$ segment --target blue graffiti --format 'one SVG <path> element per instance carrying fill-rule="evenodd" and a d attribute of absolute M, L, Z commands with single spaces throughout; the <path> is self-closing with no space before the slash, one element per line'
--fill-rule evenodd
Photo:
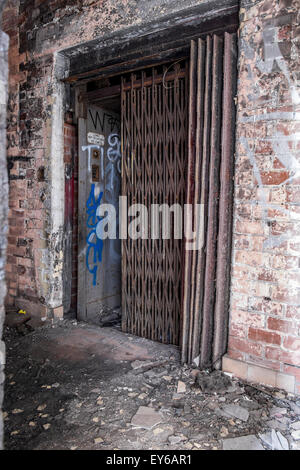
<path fill-rule="evenodd" d="M 93 286 L 95 286 L 97 279 L 98 263 L 102 263 L 103 240 L 97 237 L 96 231 L 96 227 L 99 221 L 103 219 L 96 214 L 98 206 L 100 205 L 103 194 L 102 191 L 96 199 L 95 194 L 95 184 L 92 184 L 89 196 L 87 200 L 86 206 L 86 210 L 87 216 L 86 226 L 91 229 L 87 236 L 86 241 L 87 245 L 86 256 L 86 266 L 88 270 L 93 276 Z M 93 267 L 90 266 L 90 260 L 89 260 L 91 249 L 93 254 L 92 258 L 93 262 Z"/>

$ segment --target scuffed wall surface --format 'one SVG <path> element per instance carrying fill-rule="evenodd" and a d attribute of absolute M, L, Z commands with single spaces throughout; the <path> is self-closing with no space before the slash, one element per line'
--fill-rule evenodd
<path fill-rule="evenodd" d="M 300 141 L 300 94 L 299 77 L 300 37 L 300 0 L 253 1 L 242 0 L 240 14 L 240 54 L 239 61 L 237 147 L 235 177 L 235 194 L 231 314 L 229 345 L 229 357 L 267 367 L 292 377 L 282 376 L 287 389 L 300 393 L 300 272 L 299 265 L 300 243 L 300 163 L 299 159 Z"/>
<path fill-rule="evenodd" d="M 47 2 L 36 0 L 20 0 L 20 13 L 25 19 L 20 29 L 21 47 L 21 52 L 33 50 L 37 52 L 55 50 L 90 40 L 121 29 L 125 27 L 149 22 L 166 15 L 180 11 L 204 2 L 204 0 L 160 0 L 122 0 L 118 1 L 106 0 L 54 0 Z"/>
<path fill-rule="evenodd" d="M 2 339 L 2 328 L 5 314 L 4 305 L 4 300 L 6 292 L 5 277 L 6 252 L 8 223 L 7 219 L 8 209 L 8 186 L 6 160 L 6 115 L 7 95 L 8 77 L 8 47 L 9 43 L 8 36 L 0 30 L 0 450 L 2 449 L 3 443 L 3 427 L 2 410 L 1 412 L 3 398 L 4 380 L 5 350 L 5 345 Z M 5 2 L 0 0 L 0 17 L 1 19 L 2 9 Z"/>
<path fill-rule="evenodd" d="M 32 308 L 30 313 L 34 313 L 34 305 L 41 316 L 45 315 L 43 290 L 42 286 L 47 283 L 47 272 L 42 270 L 42 266 L 48 263 L 47 254 L 47 240 L 49 201 L 48 197 L 49 189 L 46 181 L 48 177 L 48 170 L 45 164 L 46 151 L 48 157 L 50 152 L 46 134 L 51 135 L 51 69 L 53 58 L 46 56 L 34 61 L 25 61 L 25 55 L 19 55 L 19 48 L 20 44 L 17 18 L 19 14 L 19 2 L 9 0 L 3 15 L 3 28 L 10 37 L 9 62 L 10 77 L 9 82 L 7 135 L 7 147 L 9 178 L 9 231 L 7 256 L 8 266 L 6 275 L 8 287 L 7 304 L 14 304 L 17 296 L 20 300 L 20 307 L 27 309 L 29 302 Z M 48 79 L 44 80 L 48 73 Z"/>

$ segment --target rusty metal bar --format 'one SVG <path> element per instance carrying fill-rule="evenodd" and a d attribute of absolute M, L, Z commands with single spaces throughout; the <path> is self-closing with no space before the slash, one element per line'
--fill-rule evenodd
<path fill-rule="evenodd" d="M 218 209 L 219 187 L 220 152 L 221 134 L 221 123 L 222 115 L 221 111 L 222 99 L 222 67 L 223 45 L 223 38 L 213 35 L 212 88 L 211 123 L 211 148 L 210 159 L 209 182 L 208 216 L 207 229 L 206 257 L 205 276 L 205 285 L 203 303 L 203 320 L 201 338 L 201 347 L 200 362 L 201 368 L 207 368 L 212 366 L 212 350 L 214 319 L 213 315 L 215 298 L 215 284 L 216 256 L 218 225 Z"/>
<path fill-rule="evenodd" d="M 86 72 L 73 75 L 62 80 L 65 82 L 73 84 L 79 83 L 81 85 L 93 81 L 105 78 L 110 78 L 122 75 L 141 72 L 139 71 L 149 69 L 156 66 L 168 64 L 173 61 L 188 59 L 187 51 L 187 47 L 179 49 L 169 50 L 164 59 L 158 55 L 145 55 L 137 59 L 133 59 L 115 63 Z"/>
<path fill-rule="evenodd" d="M 197 79 L 197 43 L 193 40 L 191 41 L 190 58 L 189 94 L 189 117 L 188 140 L 188 157 L 187 180 L 187 203 L 192 204 L 194 197 L 194 183 L 195 179 L 194 170 L 195 151 L 196 129 L 196 109 Z M 191 282 L 191 268 L 192 258 L 190 250 L 185 250 L 184 271 L 184 284 L 183 307 L 182 336 L 182 362 L 186 363 L 190 355 L 189 330 L 191 324 L 190 319 Z M 187 216 L 187 220 L 185 220 L 185 224 L 192 224 L 191 216 Z"/>
<path fill-rule="evenodd" d="M 195 179 L 195 191 L 194 204 L 201 204 L 201 183 L 203 159 L 203 141 L 204 137 L 203 133 L 204 129 L 205 111 L 205 78 L 206 44 L 204 40 L 200 39 L 198 41 L 197 85 L 197 120 L 196 143 Z M 198 296 L 200 275 L 199 277 L 200 257 L 201 253 L 196 249 L 193 253 L 192 274 L 193 272 L 194 280 L 192 287 L 191 312 L 190 345 L 190 351 L 189 362 L 192 362 L 199 354 L 199 347 L 195 349 L 195 344 L 198 340 L 201 325 L 200 320 L 200 308 Z M 194 230 L 196 227 L 194 222 Z M 202 230 L 202 226 L 198 228 Z"/>
<path fill-rule="evenodd" d="M 165 82 L 172 81 L 178 78 L 183 78 L 185 75 L 185 69 L 181 69 L 176 72 L 172 71 L 166 73 L 165 75 L 161 74 L 154 77 L 145 77 L 144 80 L 137 80 L 132 83 L 130 81 L 126 82 L 125 80 L 122 86 L 122 90 L 125 91 L 129 90 L 133 87 L 134 88 L 140 88 L 146 86 L 151 86 L 154 78 L 155 83 L 160 83 L 164 80 Z M 96 90 L 85 92 L 80 94 L 78 98 L 80 102 L 87 100 L 88 102 L 92 102 L 115 97 L 121 95 L 121 85 L 115 85 L 108 87 L 100 88 Z"/>
<path fill-rule="evenodd" d="M 205 75 L 204 108 L 203 139 L 202 167 L 201 172 L 200 203 L 204 206 L 203 229 L 204 234 L 206 234 L 207 228 L 208 199 L 209 191 L 209 176 L 210 154 L 211 117 L 211 104 L 212 82 L 212 56 L 213 46 L 212 39 L 209 35 L 206 39 Z M 199 316 L 198 326 L 195 318 L 195 323 L 192 348 L 193 354 L 193 359 L 199 356 L 200 352 L 200 348 L 202 327 L 202 320 L 203 314 L 202 309 L 205 284 L 206 243 L 206 238 L 204 236 L 203 245 L 198 254 L 197 275 L 196 273 L 197 281 L 195 299 L 195 307 Z"/>
<path fill-rule="evenodd" d="M 199 38 L 197 45 L 197 88 L 196 111 L 196 133 L 195 156 L 195 176 L 194 205 L 199 204 L 201 197 L 201 184 L 200 186 L 201 177 L 203 134 L 204 102 L 204 80 L 205 70 L 204 66 L 205 54 L 205 42 Z M 192 363 L 193 355 L 192 345 L 193 343 L 193 337 L 195 333 L 195 328 L 197 329 L 199 318 L 197 321 L 198 313 L 199 313 L 195 304 L 195 293 L 198 281 L 197 276 L 198 255 L 198 251 L 194 250 L 192 253 L 192 261 L 191 274 L 192 278 L 191 287 L 190 314 L 189 343 L 189 354 L 188 361 Z M 194 219 L 193 227 L 194 231 L 196 222 Z"/>
<path fill-rule="evenodd" d="M 223 102 L 222 135 L 222 149 L 220 175 L 219 227 L 217 253 L 216 292 L 216 299 L 214 315 L 214 332 L 213 355 L 213 362 L 218 369 L 221 365 L 221 357 L 226 353 L 229 307 L 230 281 L 231 249 L 232 224 L 233 188 L 234 163 L 235 121 L 235 108 L 234 99 L 236 92 L 236 67 L 237 59 L 236 34 L 225 33 L 224 44 L 224 81 Z"/>
<path fill-rule="evenodd" d="M 180 309 L 181 313 L 180 318 L 180 344 L 182 348 L 184 334 L 184 330 L 183 326 L 184 322 L 184 302 L 185 280 L 185 248 L 181 252 L 182 273 L 184 274 L 180 280 L 181 284 L 181 304 Z M 181 107 L 185 109 L 187 108 L 186 116 L 188 121 L 189 117 L 188 113 L 189 107 L 189 96 L 190 82 L 189 78 L 190 72 L 190 61 L 186 61 L 186 71 L 188 79 L 184 82 L 184 91 L 181 95 Z M 182 138 L 181 147 L 181 151 L 185 153 L 188 157 L 189 140 L 185 139 L 184 143 Z M 187 175 L 185 167 L 182 171 L 184 175 L 184 185 L 186 188 Z M 187 133 L 188 131 L 188 124 L 187 125 Z"/>
<path fill-rule="evenodd" d="M 96 90 L 85 92 L 80 94 L 79 97 L 79 102 L 82 102 L 87 100 L 88 102 L 92 102 L 103 99 L 115 97 L 120 95 L 121 93 L 121 85 L 117 85 L 109 87 L 101 88 L 100 88 Z M 123 83 L 122 88 L 124 91 L 124 85 Z"/>
<path fill-rule="evenodd" d="M 184 136 L 186 129 L 184 124 L 186 110 L 181 102 L 186 98 L 180 87 L 165 88 L 158 78 L 158 69 L 154 69 L 149 81 L 150 87 L 145 85 L 149 78 L 144 72 L 141 76 L 131 75 L 130 89 L 125 88 L 128 83 L 122 82 L 123 145 L 125 157 L 123 174 L 126 181 L 123 192 L 134 202 L 151 202 L 155 190 L 155 203 L 174 202 L 173 198 L 184 194 L 187 185 L 186 203 L 204 205 L 204 223 L 205 243 L 201 250 L 196 252 L 184 250 L 184 271 L 181 263 L 173 263 L 180 253 L 176 243 L 163 240 L 125 242 L 123 261 L 126 265 L 125 300 L 125 330 L 160 341 L 178 344 L 179 336 L 179 317 L 173 314 L 182 298 L 181 336 L 182 362 L 191 362 L 200 355 L 200 368 L 220 367 L 220 357 L 225 353 L 227 336 L 232 217 L 234 121 L 234 98 L 236 78 L 236 35 L 225 32 L 225 36 L 207 36 L 205 40 L 191 41 L 189 72 L 189 107 L 188 142 Z M 184 145 L 188 145 L 188 162 L 181 158 Z M 183 273 L 181 284 L 176 282 L 179 271 Z M 141 88 L 133 86 L 141 80 Z M 182 165 L 187 167 L 185 179 Z M 188 221 L 195 228 L 191 215 Z M 174 80 L 179 80 L 177 69 Z M 182 296 L 177 294 L 182 287 Z"/>

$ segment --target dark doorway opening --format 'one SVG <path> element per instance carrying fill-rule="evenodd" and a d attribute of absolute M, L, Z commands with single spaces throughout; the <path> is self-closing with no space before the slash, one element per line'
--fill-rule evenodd
<path fill-rule="evenodd" d="M 165 226 L 169 221 L 173 230 L 176 209 L 182 214 L 186 198 L 186 178 L 188 123 L 188 60 L 184 59 L 175 62 L 141 71 L 122 78 L 122 135 L 123 153 L 122 194 L 127 196 L 127 205 L 142 204 L 148 209 L 148 221 L 154 204 L 159 206 L 159 224 L 158 239 L 152 236 L 153 223 L 148 225 L 148 233 L 137 240 L 128 239 L 123 241 L 122 261 L 123 265 L 122 287 L 123 291 L 122 325 L 124 331 L 165 343 L 179 345 L 182 305 L 183 252 L 184 239 L 175 239 L 174 230 L 164 235 Z"/>
<path fill-rule="evenodd" d="M 86 109 L 89 104 L 102 104 L 121 109 L 122 153 L 124 162 L 122 170 L 122 194 L 128 194 L 132 202 L 139 200 L 148 202 L 152 180 L 148 160 L 139 158 L 143 150 L 153 159 L 153 149 L 148 130 L 154 128 L 152 111 L 156 106 L 151 96 L 165 72 L 174 73 L 175 65 L 189 63 L 187 100 L 186 137 L 188 149 L 184 166 L 185 202 L 189 204 L 203 204 L 204 243 L 202 249 L 192 255 L 184 249 L 184 264 L 177 251 L 184 272 L 168 292 L 168 274 L 177 272 L 172 263 L 175 247 L 170 258 L 167 250 L 157 251 L 159 261 L 156 266 L 157 276 L 150 274 L 155 272 L 153 252 L 143 239 L 132 242 L 126 240 L 122 242 L 122 290 L 123 330 L 160 341 L 179 344 L 182 350 L 182 362 L 197 363 L 201 368 L 220 367 L 221 356 L 226 352 L 228 324 L 231 241 L 235 115 L 236 65 L 237 53 L 235 32 L 238 24 L 237 5 L 234 1 L 220 9 L 217 0 L 213 12 L 204 10 L 201 15 L 194 15 L 194 10 L 170 24 L 166 17 L 158 34 L 156 25 L 147 26 L 134 36 L 128 31 L 108 37 L 103 41 L 91 41 L 84 51 L 74 48 L 64 52 L 70 61 L 67 82 L 77 84 L 77 115 L 79 127 L 79 144 L 85 145 L 81 130 L 86 124 Z M 85 275 L 86 266 L 80 258 L 85 249 L 86 237 L 79 229 L 79 262 L 78 319 L 87 320 L 85 283 L 80 281 Z M 148 315 L 154 305 L 161 305 L 175 302 L 174 296 L 181 306 L 173 324 L 165 314 Z M 169 127 L 162 145 L 168 147 L 167 140 L 173 137 L 173 126 L 170 122 L 170 111 L 175 103 L 170 96 L 166 114 Z M 165 183 L 156 174 L 156 184 L 163 187 L 168 200 L 170 188 L 175 187 L 171 178 Z M 158 271 L 163 264 L 159 256 L 168 262 L 166 270 Z M 86 199 L 79 196 L 79 203 L 86 211 Z M 160 156 L 159 137 L 157 148 Z M 85 225 L 79 219 L 79 226 Z M 173 293 L 168 300 L 169 291 Z"/>
<path fill-rule="evenodd" d="M 122 304 L 122 327 L 124 331 L 165 343 L 180 345 L 180 327 L 182 320 L 183 239 L 175 240 L 172 233 L 170 239 L 162 239 L 163 213 L 159 215 L 160 232 L 159 239 L 151 239 L 151 205 L 178 205 L 183 209 L 186 197 L 186 180 L 188 121 L 188 60 L 184 58 L 172 62 L 89 83 L 85 95 L 88 99 L 86 106 L 86 118 L 81 124 L 79 148 L 81 174 L 79 178 L 80 236 L 86 239 L 88 252 L 81 259 L 78 302 L 79 318 L 102 325 L 108 319 L 117 319 Z M 120 195 L 127 197 L 127 211 L 134 204 L 143 204 L 149 212 L 148 238 L 134 240 L 129 237 L 122 241 L 122 256 L 118 257 L 118 242 L 103 242 L 101 260 L 98 256 L 95 227 L 98 220 L 92 206 L 98 203 L 113 203 L 119 216 L 118 199 Z M 120 115 L 120 136 L 122 152 L 121 166 L 114 158 L 113 164 L 107 156 L 111 148 L 110 136 L 115 134 L 114 119 Z M 103 139 L 103 150 L 96 148 L 101 135 Z M 121 182 L 120 186 L 115 175 L 120 171 Z M 173 230 L 174 214 L 170 211 L 171 224 Z M 104 195 L 99 202 L 100 191 Z"/>

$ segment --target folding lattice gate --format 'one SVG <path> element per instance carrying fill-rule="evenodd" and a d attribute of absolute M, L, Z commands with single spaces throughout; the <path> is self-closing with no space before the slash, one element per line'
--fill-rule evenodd
<path fill-rule="evenodd" d="M 122 179 L 122 194 L 128 197 L 128 207 L 133 204 L 144 204 L 150 210 L 151 204 L 166 204 L 170 206 L 177 203 L 183 206 L 186 196 L 187 133 L 188 75 L 187 61 L 181 61 L 170 71 L 165 67 L 158 67 L 136 74 L 132 74 L 127 81 L 124 77 L 122 84 L 122 150 L 123 154 Z M 182 303 L 182 267 L 183 241 L 155 239 L 123 240 L 122 314 L 123 318 L 123 330 L 148 338 L 166 343 L 179 344 L 180 336 L 180 319 Z"/>
<path fill-rule="evenodd" d="M 204 205 L 204 218 L 203 222 L 204 242 L 201 250 L 190 252 L 185 250 L 185 261 L 182 338 L 182 361 L 190 363 L 196 359 L 201 368 L 220 367 L 220 360 L 226 351 L 227 343 L 230 278 L 232 218 L 234 150 L 235 116 L 236 68 L 237 51 L 236 46 L 236 34 L 225 33 L 207 37 L 191 43 L 190 70 L 189 117 L 189 142 L 188 187 L 187 202 L 192 203 L 200 203 Z"/>
<path fill-rule="evenodd" d="M 182 346 L 182 361 L 192 362 L 197 356 L 201 367 L 215 366 L 226 349 L 228 314 L 233 184 L 233 167 L 235 116 L 234 98 L 236 83 L 236 34 L 220 33 L 191 41 L 190 60 L 179 62 L 168 72 L 167 68 L 153 68 L 150 73 L 145 71 L 122 80 L 122 139 L 123 151 L 122 194 L 128 196 L 128 204 L 141 203 L 149 207 L 151 203 L 166 204 L 200 203 L 204 205 L 204 245 L 201 250 L 192 252 L 184 250 L 181 240 L 123 240 L 122 266 L 123 330 L 145 337 Z"/>

